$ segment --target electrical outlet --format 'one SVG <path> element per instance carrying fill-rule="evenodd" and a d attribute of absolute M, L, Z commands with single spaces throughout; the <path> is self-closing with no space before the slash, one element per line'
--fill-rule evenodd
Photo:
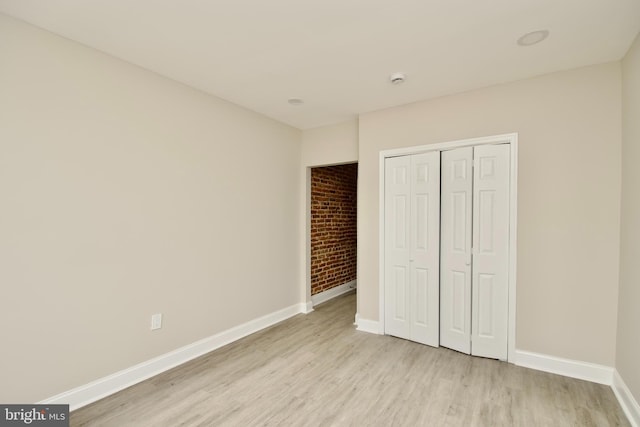
<path fill-rule="evenodd" d="M 153 314 L 151 317 L 151 330 L 156 330 L 161 328 L 162 326 L 162 314 L 160 313 L 156 313 L 158 314 Z"/>

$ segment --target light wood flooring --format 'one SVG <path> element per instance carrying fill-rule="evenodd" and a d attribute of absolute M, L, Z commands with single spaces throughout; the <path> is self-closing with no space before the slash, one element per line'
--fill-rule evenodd
<path fill-rule="evenodd" d="M 519 367 L 503 362 L 467 356 L 444 348 L 437 349 L 388 336 L 380 336 L 356 331 L 352 323 L 355 311 L 355 294 L 349 294 L 320 305 L 309 315 L 299 315 L 71 413 L 71 426 L 243 426 L 610 426 L 630 426 L 609 387 Z"/>

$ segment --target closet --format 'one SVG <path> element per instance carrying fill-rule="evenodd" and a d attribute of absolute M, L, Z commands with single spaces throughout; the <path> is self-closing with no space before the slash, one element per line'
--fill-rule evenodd
<path fill-rule="evenodd" d="M 384 329 L 387 334 L 433 346 L 441 345 L 467 354 L 507 360 L 508 311 L 510 156 L 510 144 L 492 144 L 384 158 Z"/>

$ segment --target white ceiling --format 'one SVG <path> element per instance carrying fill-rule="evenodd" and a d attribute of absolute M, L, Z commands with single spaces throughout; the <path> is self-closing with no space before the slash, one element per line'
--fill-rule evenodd
<path fill-rule="evenodd" d="M 365 112 L 570 68 L 616 60 L 623 57 L 640 28 L 640 0 L 208 0 L 0 0 L 0 11 L 163 75 L 302 129 L 311 128 L 343 121 Z M 542 44 L 526 47 L 517 46 L 516 40 L 526 32 L 547 28 L 551 35 Z M 396 71 L 406 72 L 408 81 L 401 85 L 390 85 L 387 76 Z M 288 105 L 287 98 L 304 98 L 304 106 Z"/>

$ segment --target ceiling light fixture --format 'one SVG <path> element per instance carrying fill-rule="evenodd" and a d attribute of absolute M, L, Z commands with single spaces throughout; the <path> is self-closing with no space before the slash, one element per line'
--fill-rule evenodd
<path fill-rule="evenodd" d="M 396 73 L 391 74 L 389 78 L 391 83 L 395 85 L 403 83 L 406 79 L 406 75 L 405 74 L 400 72 L 396 72 Z"/>
<path fill-rule="evenodd" d="M 536 30 L 523 35 L 517 40 L 517 44 L 521 46 L 531 46 L 541 42 L 546 39 L 549 35 L 549 30 Z"/>
<path fill-rule="evenodd" d="M 287 101 L 290 105 L 295 106 L 300 106 L 304 104 L 304 102 L 302 99 L 298 98 L 291 98 Z"/>

